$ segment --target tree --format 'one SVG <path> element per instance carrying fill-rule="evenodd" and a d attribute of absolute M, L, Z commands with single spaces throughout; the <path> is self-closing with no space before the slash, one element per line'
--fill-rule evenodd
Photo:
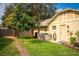
<path fill-rule="evenodd" d="M 40 3 L 38 4 L 34 3 L 36 4 L 27 4 L 26 7 L 27 10 L 25 11 L 32 16 L 36 16 L 37 25 L 38 31 L 39 33 L 39 28 L 40 22 L 46 19 L 51 17 L 55 14 L 55 10 L 56 10 L 55 4 L 50 4 L 42 3 L 44 4 Z"/>
<path fill-rule="evenodd" d="M 6 11 L 6 12 L 2 19 L 3 19 L 3 23 L 6 27 L 14 29 L 18 31 L 21 31 L 23 33 L 24 30 L 31 30 L 29 29 L 33 30 L 35 26 L 35 19 L 34 21 L 35 17 L 36 16 L 31 16 L 23 11 L 22 8 L 21 4 L 15 4 L 13 5 L 17 8 L 13 8 L 15 9 L 9 14 L 8 13 L 8 17 L 7 14 L 9 11 Z M 7 17 L 5 17 L 6 15 Z M 8 10 L 8 9 L 7 8 L 7 10 Z M 27 17 L 26 18 L 26 16 L 27 16 Z"/>
<path fill-rule="evenodd" d="M 4 16 L 2 17 L 3 23 L 6 27 L 10 28 L 23 32 L 25 30 L 30 30 L 31 29 L 33 33 L 33 29 L 37 27 L 39 28 L 39 25 L 40 21 L 44 20 L 45 19 L 49 18 L 54 15 L 55 11 L 55 9 L 54 4 L 9 4 L 6 8 Z"/>

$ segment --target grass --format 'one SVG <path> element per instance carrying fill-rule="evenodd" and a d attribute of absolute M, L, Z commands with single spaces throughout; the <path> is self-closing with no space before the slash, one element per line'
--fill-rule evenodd
<path fill-rule="evenodd" d="M 0 37 L 0 56 L 14 56 L 19 55 L 19 52 L 18 51 L 13 44 L 14 41 L 12 39 L 8 39 L 6 38 Z"/>
<path fill-rule="evenodd" d="M 24 48 L 25 47 L 26 48 L 30 55 L 35 56 L 79 56 L 79 51 L 75 50 L 65 46 L 54 43 L 49 42 L 36 39 L 32 38 L 19 38 L 19 41 L 21 41 Z"/>

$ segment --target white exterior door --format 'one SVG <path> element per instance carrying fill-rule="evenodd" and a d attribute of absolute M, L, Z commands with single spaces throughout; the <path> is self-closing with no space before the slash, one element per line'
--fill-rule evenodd
<path fill-rule="evenodd" d="M 67 32 L 67 28 L 66 25 L 61 25 L 60 28 L 60 40 L 67 42 L 68 38 Z"/>

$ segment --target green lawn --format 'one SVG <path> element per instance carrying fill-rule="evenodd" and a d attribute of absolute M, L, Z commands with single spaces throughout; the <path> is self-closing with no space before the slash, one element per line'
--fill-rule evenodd
<path fill-rule="evenodd" d="M 18 51 L 13 44 L 13 40 L 1 37 L 0 38 L 0 56 L 14 56 L 19 55 L 19 52 Z"/>
<path fill-rule="evenodd" d="M 66 47 L 65 46 L 54 43 L 49 42 L 45 41 L 37 40 L 39 39 L 27 38 L 19 38 L 18 40 L 22 42 L 23 47 L 25 47 L 28 51 L 30 55 L 35 56 L 79 56 L 79 51 L 77 51 L 73 49 Z"/>

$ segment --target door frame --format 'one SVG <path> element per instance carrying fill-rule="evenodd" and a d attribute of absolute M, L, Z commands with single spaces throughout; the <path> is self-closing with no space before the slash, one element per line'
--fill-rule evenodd
<path fill-rule="evenodd" d="M 62 39 L 62 36 L 61 31 L 62 33 L 61 27 L 64 26 L 65 26 L 65 31 L 67 32 L 66 29 L 67 31 L 67 26 L 65 24 L 61 24 L 63 25 L 60 25 L 60 41 L 63 40 L 64 41 L 65 40 L 66 42 L 66 39 Z M 67 35 L 67 33 L 65 33 L 65 35 Z M 66 36 L 66 37 L 67 37 L 68 36 Z"/>

